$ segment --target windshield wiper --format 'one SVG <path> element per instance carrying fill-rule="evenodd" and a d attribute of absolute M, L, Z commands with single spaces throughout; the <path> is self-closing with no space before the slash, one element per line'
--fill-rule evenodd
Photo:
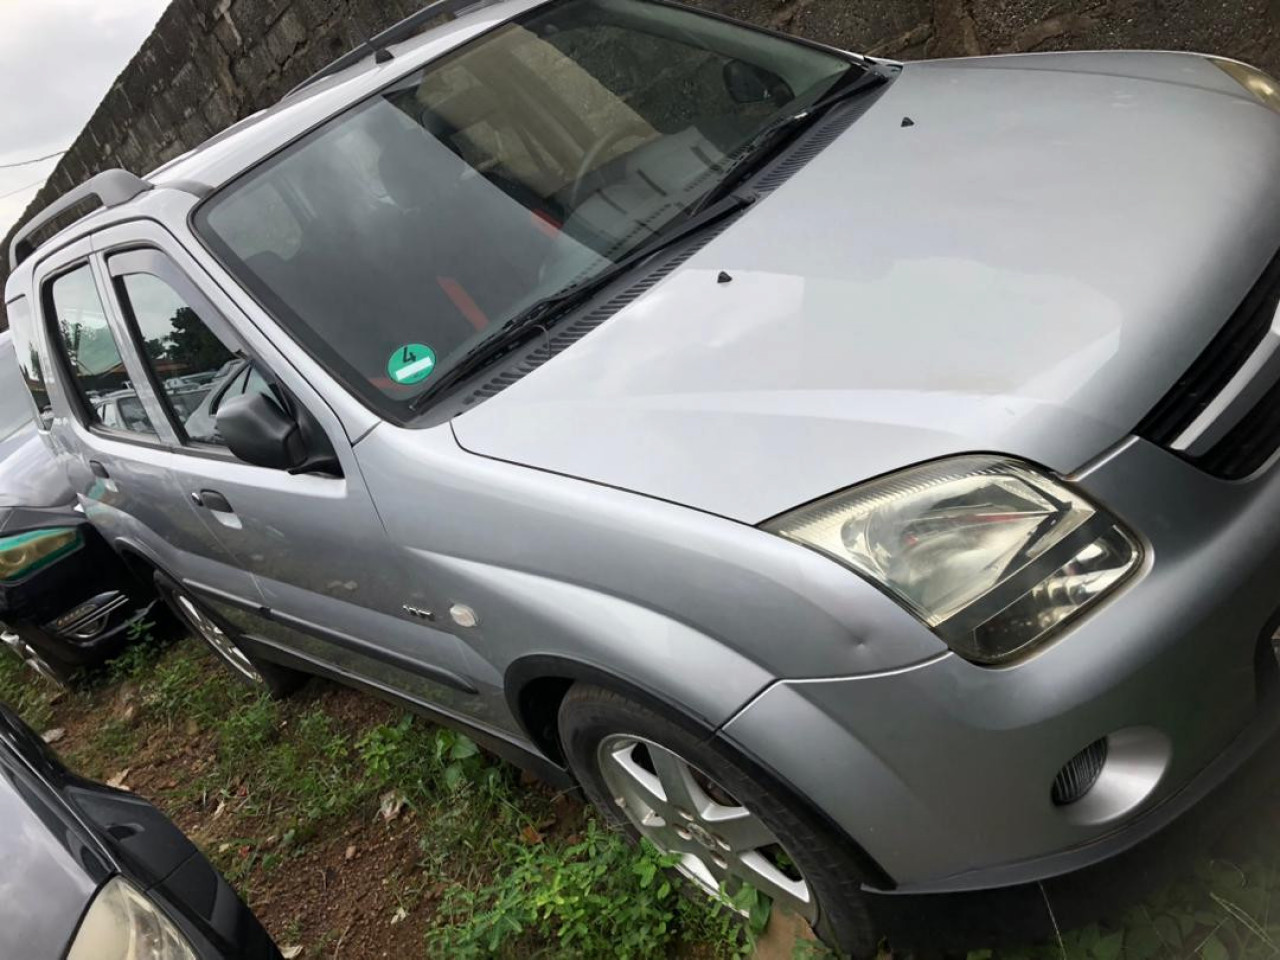
<path fill-rule="evenodd" d="M 417 412 L 448 388 L 467 378 L 525 342 L 530 336 L 567 314 L 608 284 L 640 263 L 694 233 L 750 205 L 757 198 L 753 195 L 732 193 L 681 220 L 677 220 L 604 270 L 534 303 L 518 314 L 502 323 L 498 330 L 465 353 L 425 390 L 410 400 L 408 406 L 409 412 Z"/>
<path fill-rule="evenodd" d="M 865 74 L 856 75 L 849 81 L 842 80 L 811 104 L 796 113 L 783 116 L 768 124 L 750 139 L 725 169 L 721 178 L 690 211 L 695 215 L 713 205 L 730 193 L 772 159 L 780 149 L 809 127 L 829 109 L 837 104 L 882 85 L 888 78 L 878 70 L 870 67 Z"/>

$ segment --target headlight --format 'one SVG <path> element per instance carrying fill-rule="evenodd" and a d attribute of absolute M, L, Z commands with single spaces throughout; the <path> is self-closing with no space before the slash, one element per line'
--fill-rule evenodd
<path fill-rule="evenodd" d="M 929 463 L 844 491 L 767 522 L 763 528 L 822 552 L 859 572 L 900 601 L 960 655 L 981 663 L 996 663 L 1020 654 L 1117 587 L 1141 562 L 1140 548 L 1115 520 L 1073 490 L 1022 462 L 1004 458 L 974 455 Z"/>
<path fill-rule="evenodd" d="M 1280 85 L 1263 71 L 1238 61 L 1209 57 L 1211 62 L 1230 76 L 1262 103 L 1280 112 Z"/>
<path fill-rule="evenodd" d="M 142 894 L 122 878 L 116 877 L 103 886 L 86 912 L 65 960 L 197 960 L 196 955 L 179 930 Z"/>
<path fill-rule="evenodd" d="M 59 528 L 36 531 L 0 538 L 0 580 L 9 581 L 20 579 L 75 549 L 80 544 L 80 532 L 73 528 Z"/>

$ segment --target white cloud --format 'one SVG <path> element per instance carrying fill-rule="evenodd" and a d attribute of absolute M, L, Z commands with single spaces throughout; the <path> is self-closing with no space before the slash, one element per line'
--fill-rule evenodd
<path fill-rule="evenodd" d="M 0 0 L 0 166 L 67 148 L 86 123 L 114 81 L 155 24 L 169 0 Z M 0 170 L 0 237 L 17 220 L 57 162 L 53 160 L 39 164 Z"/>

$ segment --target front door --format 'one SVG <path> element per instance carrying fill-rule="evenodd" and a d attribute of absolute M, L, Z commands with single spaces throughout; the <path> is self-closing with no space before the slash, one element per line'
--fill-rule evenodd
<path fill-rule="evenodd" d="M 254 636 L 329 669 L 437 705 L 463 707 L 474 692 L 462 673 L 458 640 L 408 610 L 421 604 L 421 591 L 393 556 L 393 547 L 367 491 L 348 439 L 337 417 L 267 340 L 254 332 L 229 300 L 194 283 L 199 267 L 181 263 L 182 252 L 153 233 L 149 246 L 139 247 L 135 229 L 127 242 L 110 233 L 102 261 L 112 300 L 130 334 L 132 359 L 151 386 L 152 415 L 166 419 L 180 441 L 166 456 L 173 488 L 200 517 L 216 547 L 234 558 L 235 569 L 202 582 L 189 576 L 185 585 L 214 603 L 241 604 L 240 623 L 251 618 Z M 248 391 L 268 392 L 330 443 L 338 466 L 330 472 L 297 474 L 245 463 L 231 454 L 216 431 L 217 408 L 229 397 Z M 219 596 L 245 572 L 253 576 L 254 596 Z M 243 325 L 233 326 L 227 317 L 236 315 Z"/>

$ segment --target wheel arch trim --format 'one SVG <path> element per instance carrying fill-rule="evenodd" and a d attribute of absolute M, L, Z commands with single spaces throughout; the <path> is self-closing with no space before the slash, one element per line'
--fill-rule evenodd
<path fill-rule="evenodd" d="M 164 566 L 152 551 L 130 538 L 124 537 L 118 537 L 111 542 L 111 546 L 120 557 L 131 574 L 140 577 L 139 563 L 147 565 L 152 571 L 165 572 Z M 148 576 L 142 581 L 149 586 L 152 578 Z"/>
<path fill-rule="evenodd" d="M 713 741 L 736 756 L 746 767 L 752 778 L 770 783 L 788 793 L 829 830 L 847 844 L 849 852 L 864 873 L 864 886 L 881 891 L 894 890 L 896 883 L 883 867 L 832 817 L 811 801 L 784 777 L 737 740 L 721 735 L 724 724 L 717 725 L 641 682 L 616 674 L 597 664 L 584 660 L 549 654 L 530 654 L 511 662 L 504 674 L 504 692 L 508 707 L 523 732 L 543 754 L 560 766 L 565 763 L 557 734 L 550 734 L 536 718 L 537 707 L 528 701 L 539 692 L 552 692 L 555 697 L 554 709 L 542 713 L 555 717 L 565 694 L 575 682 L 591 683 L 630 697 L 687 729 L 705 741 Z"/>

